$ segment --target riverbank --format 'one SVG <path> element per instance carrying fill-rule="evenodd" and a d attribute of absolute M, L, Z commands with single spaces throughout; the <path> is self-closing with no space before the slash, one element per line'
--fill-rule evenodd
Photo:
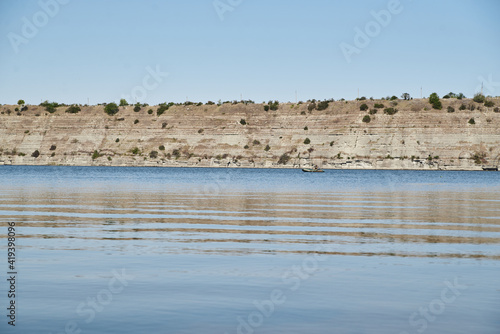
<path fill-rule="evenodd" d="M 126 166 L 207 167 L 276 168 L 300 168 L 318 165 L 325 169 L 403 169 L 480 170 L 484 167 L 498 166 L 500 158 L 500 113 L 470 99 L 442 99 L 443 110 L 433 109 L 427 100 L 391 101 L 384 100 L 346 101 L 329 102 L 325 109 L 313 108 L 312 103 L 293 104 L 284 102 L 272 110 L 265 110 L 270 104 L 236 103 L 169 106 L 162 114 L 159 106 L 124 106 L 114 115 L 105 114 L 103 105 L 81 107 L 78 113 L 67 113 L 68 106 L 58 106 L 53 113 L 47 112 L 44 106 L 27 106 L 21 111 L 15 111 L 18 106 L 0 105 L 0 164 L 9 165 Z M 498 107 L 500 99 L 491 99 Z"/>

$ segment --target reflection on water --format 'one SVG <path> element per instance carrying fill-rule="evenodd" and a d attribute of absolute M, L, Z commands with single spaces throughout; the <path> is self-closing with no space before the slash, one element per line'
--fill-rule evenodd
<path fill-rule="evenodd" d="M 481 308 L 492 319 L 483 321 L 484 333 L 493 333 L 500 323 L 493 320 L 499 305 L 499 290 L 487 290 L 499 274 L 500 246 L 500 174 L 467 172 L 365 171 L 331 171 L 318 175 L 292 170 L 259 170 L 39 167 L 1 167 L 0 221 L 18 221 L 24 276 L 23 297 L 31 305 L 25 308 L 24 326 L 36 325 L 49 331 L 60 331 L 69 318 L 79 319 L 73 310 L 98 285 L 98 278 L 113 268 L 126 268 L 137 277 L 133 285 L 120 296 L 119 304 L 88 325 L 81 317 L 88 330 L 113 333 L 116 325 L 123 332 L 204 332 L 231 333 L 240 331 L 275 332 L 279 328 L 286 332 L 325 333 L 336 327 L 338 333 L 378 333 L 415 331 L 419 328 L 408 323 L 409 315 L 435 298 L 423 299 L 414 289 L 431 294 L 444 280 L 468 274 L 471 293 L 463 299 Z M 255 296 L 272 291 L 272 287 L 283 285 L 283 273 L 309 256 L 322 257 L 314 279 L 265 324 L 246 328 L 238 322 L 251 311 Z M 43 283 L 48 290 L 63 286 L 63 293 L 52 292 L 54 299 L 67 303 L 70 310 L 48 315 L 53 327 L 38 312 L 46 301 Z M 148 323 L 139 318 L 125 326 L 118 323 L 120 312 L 133 313 L 135 299 L 153 316 Z M 444 313 L 434 328 L 445 328 L 465 310 Z M 337 298 L 343 288 L 353 293 L 342 300 L 321 299 L 326 295 Z M 485 307 L 483 293 L 496 294 L 496 301 Z M 402 298 L 384 305 L 383 300 L 397 291 Z M 358 292 L 367 288 L 378 289 L 383 296 L 373 296 L 373 291 Z M 367 322 L 360 324 L 353 315 L 356 310 Z M 454 332 L 467 332 L 463 326 L 455 326 Z M 399 286 L 410 279 L 414 285 Z M 203 322 L 213 324 L 201 330 Z M 313 305 L 310 298 L 320 298 Z M 60 311 L 62 305 L 51 305 Z M 475 285 L 483 283 L 482 290 Z"/>

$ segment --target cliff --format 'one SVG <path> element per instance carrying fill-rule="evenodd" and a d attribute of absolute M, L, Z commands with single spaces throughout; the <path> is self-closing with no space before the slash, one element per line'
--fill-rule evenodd
<path fill-rule="evenodd" d="M 104 106 L 82 106 L 81 111 L 75 114 L 66 113 L 67 106 L 58 107 L 54 113 L 48 113 L 43 106 L 26 106 L 28 110 L 14 111 L 18 106 L 0 105 L 0 164 L 29 165 L 180 166 L 215 167 L 302 167 L 316 164 L 324 168 L 432 169 L 479 169 L 483 166 L 498 166 L 500 158 L 500 115 L 495 108 L 500 105 L 500 98 L 493 98 L 495 106 L 488 108 L 469 99 L 442 99 L 443 110 L 434 110 L 427 100 L 332 101 L 325 110 L 308 110 L 309 103 L 296 105 L 289 103 L 280 104 L 278 110 L 265 111 L 263 104 L 181 105 L 172 106 L 159 117 L 156 112 L 159 106 L 146 106 L 136 113 L 133 106 L 121 107 L 117 114 L 110 116 L 104 112 Z M 392 116 L 384 112 L 384 108 L 398 109 Z M 375 112 L 375 103 L 385 105 Z M 359 110 L 363 103 L 367 104 L 368 110 Z M 362 120 L 367 115 L 371 118 L 368 123 Z M 459 110 L 462 103 L 466 106 L 466 110 Z M 449 112 L 448 107 L 454 108 L 454 112 Z"/>

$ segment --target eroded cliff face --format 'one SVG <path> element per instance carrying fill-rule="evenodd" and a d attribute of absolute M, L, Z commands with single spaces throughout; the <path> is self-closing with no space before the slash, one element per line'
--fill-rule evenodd
<path fill-rule="evenodd" d="M 443 110 L 434 110 L 426 100 L 397 101 L 397 106 L 388 101 L 339 101 L 330 103 L 326 110 L 308 110 L 308 104 L 281 104 L 276 111 L 265 111 L 262 104 L 240 104 L 172 106 L 164 114 L 157 116 L 157 106 L 148 106 L 135 113 L 133 106 L 121 107 L 117 115 L 109 116 L 104 111 L 104 106 L 83 106 L 78 114 L 65 113 L 66 107 L 58 107 L 56 113 L 48 114 L 43 106 L 31 106 L 19 113 L 14 110 L 18 106 L 0 105 L 0 164 L 52 165 L 161 166 L 234 167 L 303 167 L 316 164 L 324 168 L 434 169 L 480 169 L 484 166 L 498 166 L 500 158 L 500 114 L 493 111 L 500 103 L 500 99 L 495 98 L 495 107 L 489 108 L 468 99 L 460 100 L 453 99 L 443 100 Z M 376 103 L 399 110 L 395 115 L 384 114 L 384 108 L 379 108 L 375 114 L 368 115 Z M 475 106 L 475 110 L 458 110 L 462 104 Z M 364 102 L 370 108 L 364 112 L 359 109 Z M 371 119 L 369 123 L 361 121 L 367 114 Z M 448 113 L 448 106 L 456 110 Z M 154 114 L 147 114 L 150 108 Z"/>

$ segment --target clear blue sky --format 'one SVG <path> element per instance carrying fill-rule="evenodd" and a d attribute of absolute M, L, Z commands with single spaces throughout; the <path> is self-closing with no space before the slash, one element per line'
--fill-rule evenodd
<path fill-rule="evenodd" d="M 348 1 L 320 0 L 156 0 L 0 0 L 0 103 L 14 104 L 20 98 L 33 105 L 46 100 L 68 103 L 92 103 L 117 101 L 123 96 L 153 104 L 168 101 L 176 102 L 218 100 L 251 99 L 257 102 L 272 99 L 295 102 L 295 90 L 299 100 L 335 98 L 356 99 L 358 87 L 362 96 L 378 98 L 408 92 L 415 97 L 420 97 L 420 86 L 425 97 L 435 91 L 441 96 L 451 91 L 471 97 L 484 77 L 486 95 L 500 96 L 500 0 L 400 0 L 400 5 L 388 10 L 394 0 Z M 382 16 L 383 24 L 377 23 L 371 12 L 389 11 L 391 17 Z M 369 42 L 360 38 L 356 42 L 356 26 L 365 34 L 368 26 Z M 341 45 L 349 45 L 358 50 L 345 57 Z M 161 75 L 150 76 L 157 68 Z M 219 13 L 213 5 L 219 3 Z"/>

